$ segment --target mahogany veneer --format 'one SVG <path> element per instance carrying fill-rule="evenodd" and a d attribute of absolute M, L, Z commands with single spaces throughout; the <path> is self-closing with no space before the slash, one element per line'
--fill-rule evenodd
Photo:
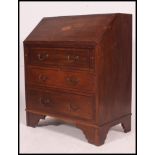
<path fill-rule="evenodd" d="M 64 120 L 70 121 L 83 131 L 90 144 L 100 145 L 104 143 L 108 131 L 111 127 L 120 123 L 121 123 L 125 133 L 131 130 L 131 88 L 132 66 L 132 16 L 128 14 L 115 13 L 117 14 L 93 15 L 57 17 L 51 17 L 43 18 L 41 21 L 26 39 L 24 43 L 25 69 L 26 106 L 27 126 L 36 127 L 40 119 L 45 119 L 45 116 L 50 116 Z"/>

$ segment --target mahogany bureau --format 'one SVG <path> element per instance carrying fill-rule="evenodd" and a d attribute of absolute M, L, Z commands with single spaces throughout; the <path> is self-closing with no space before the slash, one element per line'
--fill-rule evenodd
<path fill-rule="evenodd" d="M 39 120 L 49 116 L 71 122 L 72 123 L 83 131 L 89 143 L 97 145 L 102 145 L 104 142 L 109 129 L 113 126 L 121 123 L 125 133 L 131 131 L 131 88 L 132 66 L 132 15 L 117 13 L 115 14 L 86 15 L 78 16 L 48 17 L 43 18 L 41 21 L 25 40 L 24 43 L 25 70 L 26 107 L 27 125 L 33 127 L 37 126 Z"/>

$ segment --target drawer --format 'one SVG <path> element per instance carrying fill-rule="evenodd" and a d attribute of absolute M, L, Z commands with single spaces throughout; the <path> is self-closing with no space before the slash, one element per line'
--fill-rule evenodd
<path fill-rule="evenodd" d="M 27 63 L 31 65 L 40 66 L 58 67 L 63 68 L 78 68 L 86 70 L 93 69 L 94 67 L 94 54 L 93 56 L 94 51 L 86 49 L 71 49 L 65 48 L 67 49 L 61 48 L 30 48 L 28 53 L 27 56 Z"/>
<path fill-rule="evenodd" d="M 28 89 L 27 94 L 27 110 L 34 110 L 39 112 L 43 112 L 49 114 L 60 114 L 68 116 L 73 116 L 79 118 L 92 120 L 93 119 L 95 115 L 95 111 L 94 96 L 86 96 L 74 94 L 67 93 L 63 92 L 51 91 L 47 91 L 32 89 Z"/>
<path fill-rule="evenodd" d="M 35 84 L 41 86 L 53 87 L 62 88 L 73 89 L 77 89 L 81 91 L 89 91 L 94 92 L 95 90 L 95 77 L 93 73 L 88 73 L 83 71 L 79 72 L 75 72 L 58 70 L 54 70 L 45 68 L 29 67 L 27 69 L 27 77 L 26 82 L 29 84 Z"/>

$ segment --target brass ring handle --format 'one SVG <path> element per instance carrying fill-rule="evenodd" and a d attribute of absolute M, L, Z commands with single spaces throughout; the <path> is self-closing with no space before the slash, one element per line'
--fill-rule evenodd
<path fill-rule="evenodd" d="M 79 60 L 79 56 L 72 56 L 68 55 L 67 58 L 68 61 L 70 62 L 74 62 Z"/>
<path fill-rule="evenodd" d="M 45 82 L 48 78 L 45 76 L 41 74 L 39 76 L 39 80 Z"/>
<path fill-rule="evenodd" d="M 70 54 L 69 56 L 68 54 L 67 59 L 69 62 L 74 62 L 74 60 L 72 60 Z"/>
<path fill-rule="evenodd" d="M 75 56 L 75 60 L 79 60 L 79 56 Z"/>
<path fill-rule="evenodd" d="M 45 106 L 49 105 L 53 105 L 53 104 L 49 98 L 44 98 L 40 97 L 40 103 Z"/>
<path fill-rule="evenodd" d="M 70 112 L 74 111 L 74 112 L 79 110 L 80 108 L 76 105 L 72 105 L 74 104 L 69 103 L 69 110 Z"/>
<path fill-rule="evenodd" d="M 42 61 L 46 59 L 47 57 L 48 59 L 48 54 L 43 55 L 39 54 L 37 55 L 39 60 Z"/>
<path fill-rule="evenodd" d="M 79 79 L 78 79 L 74 77 L 67 77 L 66 79 L 69 84 L 73 85 L 77 85 L 79 83 Z"/>

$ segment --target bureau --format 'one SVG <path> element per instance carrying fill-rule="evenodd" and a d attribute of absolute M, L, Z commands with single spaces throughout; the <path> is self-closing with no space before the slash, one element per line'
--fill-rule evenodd
<path fill-rule="evenodd" d="M 129 132 L 131 129 L 131 96 L 132 62 L 132 15 L 117 13 L 115 14 L 105 14 L 73 16 L 53 17 L 45 17 L 40 22 L 24 41 L 25 76 L 26 110 L 27 126 L 36 127 L 40 119 L 44 119 L 47 116 L 58 118 L 71 123 L 83 131 L 89 143 L 96 145 L 102 145 L 105 141 L 108 132 L 111 127 L 118 124 L 121 124 L 125 132 Z"/>

